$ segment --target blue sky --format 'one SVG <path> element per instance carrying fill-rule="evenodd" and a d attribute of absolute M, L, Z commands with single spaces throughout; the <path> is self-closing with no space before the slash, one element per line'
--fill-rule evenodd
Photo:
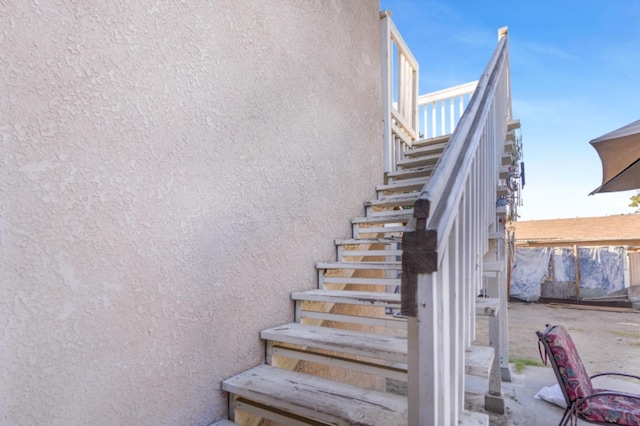
<path fill-rule="evenodd" d="M 600 216 L 634 213 L 628 205 L 633 191 L 587 196 L 601 183 L 602 173 L 599 157 L 588 141 L 640 118 L 640 0 L 575 0 L 525 2 L 498 0 L 487 1 L 471 0 L 381 0 L 380 9 L 393 11 L 392 18 L 420 65 L 420 94 L 426 93 L 478 79 L 497 44 L 497 30 L 508 25 L 512 82 L 511 86 L 514 118 L 521 119 L 526 179 L 519 220 L 530 220 Z"/>

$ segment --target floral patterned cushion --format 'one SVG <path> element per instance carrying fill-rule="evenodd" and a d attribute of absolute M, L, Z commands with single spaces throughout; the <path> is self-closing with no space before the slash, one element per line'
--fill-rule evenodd
<path fill-rule="evenodd" d="M 585 419 L 593 422 L 610 423 L 631 426 L 640 426 L 640 396 L 636 398 L 632 396 L 615 395 L 607 394 L 609 395 L 595 396 L 588 399 L 576 407 L 579 415 Z M 593 393 L 608 392 L 607 390 L 597 389 Z"/>
<path fill-rule="evenodd" d="M 616 394 L 610 390 L 598 389 L 594 390 L 590 378 L 585 369 L 572 339 L 564 327 L 557 325 L 546 330 L 544 334 L 538 334 L 548 345 L 559 372 L 568 396 L 578 416 L 588 421 L 604 424 L 614 424 L 630 426 L 640 426 L 640 395 Z"/>
<path fill-rule="evenodd" d="M 593 388 L 590 378 L 585 369 L 572 339 L 564 327 L 556 325 L 545 333 L 543 337 L 547 341 L 557 365 L 569 398 L 572 402 L 589 395 L 593 392 Z"/>

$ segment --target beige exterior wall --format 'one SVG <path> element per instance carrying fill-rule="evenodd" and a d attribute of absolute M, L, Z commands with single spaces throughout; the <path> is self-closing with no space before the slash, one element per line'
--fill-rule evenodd
<path fill-rule="evenodd" d="M 290 292 L 316 286 L 315 261 L 334 259 L 333 239 L 350 236 L 350 218 L 363 214 L 362 201 L 372 198 L 374 185 L 382 182 L 379 32 L 378 1 L 129 1 L 82 2 L 64 0 L 56 1 L 0 3 L 0 94 L 0 425 L 73 425 L 77 424 L 206 425 L 226 414 L 226 396 L 220 390 L 220 380 L 265 360 L 258 330 L 294 319 Z"/>

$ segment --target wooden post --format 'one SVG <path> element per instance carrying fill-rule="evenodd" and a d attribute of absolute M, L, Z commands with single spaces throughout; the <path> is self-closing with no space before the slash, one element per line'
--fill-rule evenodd
<path fill-rule="evenodd" d="M 575 272 L 575 284 L 576 298 L 578 305 L 580 302 L 580 298 L 579 296 L 580 292 L 579 288 L 580 278 L 580 270 L 579 263 L 578 248 L 577 244 L 574 244 L 573 249 L 574 258 Z"/>
<path fill-rule="evenodd" d="M 392 53 L 392 48 L 391 31 L 389 23 L 391 11 L 383 11 L 380 13 L 381 37 L 381 55 L 382 77 L 382 97 L 383 119 L 383 152 L 384 170 L 385 174 L 393 170 L 393 152 L 392 148 L 393 142 L 392 138 L 391 109 L 393 100 L 392 95 L 393 86 Z"/>

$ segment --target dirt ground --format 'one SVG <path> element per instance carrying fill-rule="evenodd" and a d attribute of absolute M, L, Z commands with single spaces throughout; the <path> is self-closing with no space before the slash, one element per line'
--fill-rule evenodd
<path fill-rule="evenodd" d="M 540 362 L 540 358 L 535 331 L 542 331 L 546 324 L 559 324 L 565 326 L 573 338 L 587 371 L 591 375 L 601 372 L 628 372 L 634 374 L 640 374 L 640 311 L 624 310 L 606 310 L 598 307 L 511 302 L 508 308 L 509 346 L 509 355 L 512 374 L 515 360 L 528 360 Z M 489 413 L 491 426 L 508 426 L 526 424 L 540 424 L 532 420 L 516 419 L 514 413 L 508 408 L 504 415 Z M 483 344 L 488 344 L 488 323 L 486 319 L 479 318 L 477 324 L 477 342 Z M 482 398 L 476 398 L 472 403 L 471 410 L 485 412 Z"/>
<path fill-rule="evenodd" d="M 596 307 L 529 303 L 511 302 L 508 309 L 509 339 L 509 360 L 524 359 L 540 361 L 540 357 L 535 332 L 544 330 L 546 324 L 559 324 L 567 328 L 575 343 L 589 374 L 607 371 L 628 371 L 636 374 L 640 373 L 640 311 L 624 310 L 624 312 Z M 479 319 L 478 324 L 478 340 L 485 340 L 486 320 Z"/>

